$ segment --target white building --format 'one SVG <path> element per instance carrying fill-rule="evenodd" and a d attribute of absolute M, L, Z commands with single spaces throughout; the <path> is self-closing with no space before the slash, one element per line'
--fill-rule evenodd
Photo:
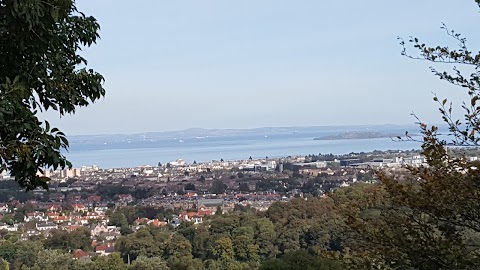
<path fill-rule="evenodd" d="M 41 224 L 36 224 L 36 229 L 39 231 L 47 231 L 55 229 L 58 229 L 58 225 L 51 223 L 43 223 Z"/>

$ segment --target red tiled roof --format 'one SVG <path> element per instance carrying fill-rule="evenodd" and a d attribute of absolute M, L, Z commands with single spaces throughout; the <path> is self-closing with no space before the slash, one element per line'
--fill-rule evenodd
<path fill-rule="evenodd" d="M 109 247 L 105 244 L 104 244 L 97 246 L 95 249 L 95 251 L 104 251 Z"/>
<path fill-rule="evenodd" d="M 73 256 L 76 258 L 88 257 L 89 255 L 90 254 L 80 249 L 78 249 L 73 252 Z"/>
<path fill-rule="evenodd" d="M 206 209 L 208 210 L 199 210 L 197 213 L 198 217 L 199 216 L 211 215 L 215 212 L 211 210 Z"/>
<path fill-rule="evenodd" d="M 101 201 L 101 196 L 91 196 L 87 198 L 89 199 L 88 200 L 92 202 L 97 202 Z"/>
<path fill-rule="evenodd" d="M 71 225 L 68 227 L 68 231 L 74 231 L 83 227 L 84 226 L 78 225 Z"/>
<path fill-rule="evenodd" d="M 54 220 L 58 220 L 59 221 L 63 220 L 64 221 L 69 220 L 72 218 L 69 216 L 58 216 L 54 218 Z"/>
<path fill-rule="evenodd" d="M 149 224 L 150 224 L 150 225 L 159 227 L 162 226 L 166 226 L 167 223 L 165 221 L 161 221 L 157 219 L 152 220 Z"/>
<path fill-rule="evenodd" d="M 135 222 L 140 223 L 145 223 L 149 221 L 149 219 L 147 218 L 137 218 L 135 221 Z"/>

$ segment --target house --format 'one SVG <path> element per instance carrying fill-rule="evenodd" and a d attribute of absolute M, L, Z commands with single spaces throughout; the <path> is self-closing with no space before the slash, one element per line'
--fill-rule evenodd
<path fill-rule="evenodd" d="M 101 220 L 105 219 L 105 215 L 104 214 L 100 214 L 96 212 L 88 212 L 87 214 L 86 212 L 85 218 L 88 220 Z"/>
<path fill-rule="evenodd" d="M 71 202 L 77 202 L 81 200 L 81 196 L 80 195 L 72 194 L 68 194 L 67 196 L 67 200 Z"/>
<path fill-rule="evenodd" d="M 198 199 L 197 202 L 197 208 L 199 211 L 205 211 L 205 213 L 210 212 L 215 213 L 215 212 L 218 208 L 223 209 L 224 205 L 224 200 L 222 199 Z"/>
<path fill-rule="evenodd" d="M 109 232 L 109 228 L 106 225 L 102 224 L 95 224 L 97 225 L 92 225 L 90 228 L 91 235 L 93 236 L 97 236 L 101 234 L 102 233 L 107 233 Z"/>
<path fill-rule="evenodd" d="M 85 226 L 79 225 L 70 225 L 66 227 L 66 229 L 68 232 L 72 232 L 84 227 Z"/>
<path fill-rule="evenodd" d="M 203 222 L 203 217 L 196 212 L 189 212 L 187 213 L 185 212 L 180 215 L 180 218 L 185 221 L 193 222 L 194 224 L 198 224 Z"/>
<path fill-rule="evenodd" d="M 189 192 L 184 195 L 184 196 L 190 198 L 199 196 L 198 195 L 198 194 L 194 192 Z"/>
<path fill-rule="evenodd" d="M 48 212 L 47 215 L 48 219 L 52 220 L 56 218 L 60 215 L 58 212 Z"/>
<path fill-rule="evenodd" d="M 72 221 L 72 217 L 70 216 L 59 216 L 55 218 L 54 217 L 53 222 L 54 222 L 58 224 L 64 223 Z"/>
<path fill-rule="evenodd" d="M 81 213 L 88 211 L 87 207 L 84 206 L 86 205 L 80 204 L 73 204 L 72 207 L 73 207 L 73 211 L 78 212 L 83 212 Z"/>
<path fill-rule="evenodd" d="M 215 213 L 210 210 L 202 211 L 200 210 L 196 212 L 182 212 L 184 213 L 180 214 L 180 218 L 181 220 L 193 222 L 194 224 L 198 224 L 203 222 L 203 217 L 207 215 L 213 215 L 213 213 Z"/>
<path fill-rule="evenodd" d="M 111 254 L 116 251 L 115 250 L 114 245 L 110 243 L 106 243 L 108 244 L 103 244 L 96 247 L 95 248 L 95 253 L 99 256 L 107 256 Z"/>
<path fill-rule="evenodd" d="M 10 208 L 14 210 L 18 210 L 16 209 L 23 207 L 23 205 L 20 201 L 16 200 L 13 200 L 9 202 Z"/>
<path fill-rule="evenodd" d="M 131 194 L 118 194 L 115 196 L 119 202 L 121 202 L 128 203 L 133 201 L 133 198 Z"/>
<path fill-rule="evenodd" d="M 60 202 L 64 200 L 65 199 L 65 195 L 61 193 L 53 193 L 49 194 L 49 199 L 52 201 L 60 201 Z"/>
<path fill-rule="evenodd" d="M 101 214 L 104 214 L 107 210 L 108 212 L 108 207 L 104 206 L 98 206 L 94 208 L 94 212 Z"/>
<path fill-rule="evenodd" d="M 18 231 L 18 224 L 10 225 L 3 223 L 1 223 L 0 226 L 0 230 L 3 230 L 11 232 Z"/>
<path fill-rule="evenodd" d="M 173 227 L 175 228 L 179 226 L 180 225 L 182 220 L 176 217 L 175 216 L 172 220 L 171 219 L 169 224 Z"/>
<path fill-rule="evenodd" d="M 215 211 L 212 209 L 207 209 L 203 207 L 201 207 L 196 213 L 197 216 L 206 216 L 215 214 L 216 210 Z"/>
<path fill-rule="evenodd" d="M 317 176 L 323 172 L 325 170 L 318 168 L 311 168 L 305 167 L 307 168 L 303 168 L 299 169 L 299 174 L 301 174 L 307 176 Z"/>
<path fill-rule="evenodd" d="M 90 257 L 89 253 L 86 252 L 80 249 L 78 249 L 74 251 L 73 254 L 72 253 L 74 259 L 79 260 L 85 259 L 89 259 Z"/>
<path fill-rule="evenodd" d="M 57 212 L 62 210 L 62 207 L 58 204 L 54 204 L 47 206 L 47 211 L 53 212 Z"/>
<path fill-rule="evenodd" d="M 47 231 L 51 230 L 58 229 L 58 225 L 51 223 L 43 223 L 41 224 L 36 224 L 36 229 L 39 231 Z"/>
<path fill-rule="evenodd" d="M 149 225 L 157 227 L 163 227 L 167 226 L 167 222 L 158 220 L 159 219 L 152 219 L 154 220 L 149 220 L 147 223 L 147 225 Z"/>
<path fill-rule="evenodd" d="M 0 204 L 0 213 L 7 213 L 9 212 L 9 208 L 7 204 Z"/>
<path fill-rule="evenodd" d="M 111 230 L 111 231 L 104 233 L 100 233 L 100 235 L 99 236 L 104 238 L 107 241 L 113 241 L 117 239 L 117 238 L 121 236 L 121 234 L 119 230 Z"/>
<path fill-rule="evenodd" d="M 138 218 L 134 221 L 134 225 L 138 225 L 147 224 L 149 220 L 148 218 Z"/>
<path fill-rule="evenodd" d="M 25 214 L 24 219 L 25 222 L 36 221 L 43 222 L 47 222 L 48 220 L 48 216 L 41 212 L 36 211 L 34 212 L 29 212 Z"/>
<path fill-rule="evenodd" d="M 84 225 L 88 224 L 89 220 L 88 218 L 84 217 L 75 217 L 74 220 L 76 223 Z"/>
<path fill-rule="evenodd" d="M 90 195 L 87 199 L 88 202 L 91 203 L 97 203 L 101 201 L 101 196 L 97 196 L 93 195 L 91 197 Z"/>
<path fill-rule="evenodd" d="M 53 219 L 53 222 L 59 224 L 68 222 L 72 221 L 72 217 L 68 215 L 66 216 L 58 216 Z"/>
<path fill-rule="evenodd" d="M 24 203 L 27 204 L 31 205 L 35 207 L 36 204 L 37 206 L 38 202 L 38 201 L 34 199 L 30 199 L 32 200 L 28 200 Z"/>
<path fill-rule="evenodd" d="M 39 231 L 35 230 L 27 230 L 22 236 L 22 240 L 28 240 L 30 237 L 40 235 L 41 233 Z"/>

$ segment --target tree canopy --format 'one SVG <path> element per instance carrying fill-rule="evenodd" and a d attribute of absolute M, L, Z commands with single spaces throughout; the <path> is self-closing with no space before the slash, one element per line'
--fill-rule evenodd
<path fill-rule="evenodd" d="M 48 178 L 37 176 L 37 172 L 45 168 L 59 168 L 72 167 L 61 151 L 69 146 L 65 134 L 39 117 L 40 113 L 49 110 L 57 111 L 61 115 L 75 113 L 77 107 L 89 105 L 105 95 L 103 85 L 104 77 L 91 69 L 87 69 L 87 60 L 78 53 L 98 40 L 100 27 L 95 18 L 84 14 L 78 11 L 73 0 L 5 0 L 0 2 L 0 127 L 0 171 L 8 171 L 22 187 L 30 190 L 40 186 L 48 189 Z"/>
<path fill-rule="evenodd" d="M 432 63 L 431 71 L 440 79 L 466 90 L 467 100 L 460 105 L 462 111 L 457 113 L 455 104 L 434 94 L 433 100 L 438 103 L 440 114 L 447 127 L 446 131 L 441 127 L 427 125 L 417 117 L 422 135 L 422 154 L 426 157 L 427 164 L 417 167 L 407 167 L 408 174 L 403 176 L 385 171 L 378 171 L 377 176 L 381 184 L 373 186 L 369 196 L 347 204 L 344 210 L 348 225 L 354 234 L 355 242 L 350 247 L 354 255 L 352 260 L 358 269 L 477 269 L 480 262 L 480 215 L 478 197 L 480 193 L 478 162 L 472 161 L 461 155 L 452 155 L 447 151 L 448 147 L 478 146 L 480 141 L 480 107 L 478 103 L 480 96 L 480 52 L 473 52 L 467 45 L 467 39 L 461 36 L 458 32 L 451 30 L 444 24 L 442 28 L 448 37 L 458 44 L 458 48 L 452 48 L 447 45 L 429 46 L 413 36 L 406 41 L 401 38 L 402 54 L 412 59 L 425 60 Z M 437 63 L 451 65 L 453 71 L 438 70 Z M 417 52 L 411 54 L 411 49 Z M 413 139 L 406 133 L 408 139 Z"/>
<path fill-rule="evenodd" d="M 451 155 L 446 148 L 450 146 L 478 146 L 480 142 L 480 108 L 477 104 L 480 96 L 480 54 L 467 49 L 467 39 L 443 26 L 448 36 L 458 43 L 459 49 L 452 49 L 447 46 L 427 46 L 414 36 L 407 41 L 401 40 L 404 55 L 411 58 L 463 66 L 467 69 L 453 67 L 453 73 L 432 68 L 433 73 L 441 79 L 466 90 L 469 100 L 461 105 L 463 118 L 456 120 L 452 102 L 435 96 L 442 117 L 448 128 L 446 133 L 454 139 L 448 142 L 436 126 L 429 126 L 419 120 L 422 137 L 422 153 L 426 158 L 427 164 L 395 170 L 377 170 L 375 184 L 358 184 L 337 189 L 323 197 L 293 199 L 288 202 L 274 202 L 267 211 L 260 213 L 242 211 L 205 217 L 203 224 L 183 223 L 177 228 L 146 226 L 120 237 L 115 245 L 118 252 L 110 256 L 94 258 L 93 262 L 83 262 L 71 259 L 71 254 L 63 253 L 79 248 L 89 250 L 90 235 L 85 229 L 72 232 L 54 232 L 46 239 L 36 242 L 20 242 L 18 233 L 6 234 L 0 242 L 0 257 L 18 269 L 142 269 L 370 269 L 404 270 L 455 269 L 462 270 L 477 269 L 480 262 L 480 162 L 470 160 L 460 155 Z M 43 166 L 69 166 L 59 149 L 68 145 L 63 134 L 38 121 L 36 109 L 55 109 L 61 114 L 74 112 L 76 106 L 83 106 L 103 95 L 102 78 L 95 72 L 77 68 L 87 62 L 75 53 L 83 46 L 88 46 L 97 39 L 98 25 L 93 18 L 87 17 L 77 11 L 72 1 L 1 1 L 0 14 L 5 23 L 1 24 L 0 63 L 1 89 L 0 120 L 5 126 L 1 134 L 2 168 L 11 171 L 21 185 L 30 189 L 43 184 L 42 179 L 34 176 L 37 169 Z M 138 210 L 129 207 L 116 210 L 110 217 L 110 223 L 127 229 L 134 221 Z M 143 216 L 165 215 L 165 211 L 142 209 Z M 227 186 L 220 180 L 215 180 L 213 188 L 222 194 Z M 6 37 L 10 32 L 17 48 Z M 410 54 L 409 45 L 419 54 Z M 470 67 L 469 76 L 463 73 Z M 131 266 L 125 265 L 132 260 Z"/>

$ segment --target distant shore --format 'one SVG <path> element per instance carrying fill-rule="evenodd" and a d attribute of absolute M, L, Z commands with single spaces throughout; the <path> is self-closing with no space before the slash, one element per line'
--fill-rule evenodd
<path fill-rule="evenodd" d="M 363 139 L 367 139 L 388 138 L 397 138 L 397 137 L 402 135 L 403 134 L 386 133 L 374 131 L 370 132 L 365 132 L 350 131 L 342 133 L 333 135 L 329 135 L 318 137 L 313 138 L 313 140 L 342 140 Z"/>

